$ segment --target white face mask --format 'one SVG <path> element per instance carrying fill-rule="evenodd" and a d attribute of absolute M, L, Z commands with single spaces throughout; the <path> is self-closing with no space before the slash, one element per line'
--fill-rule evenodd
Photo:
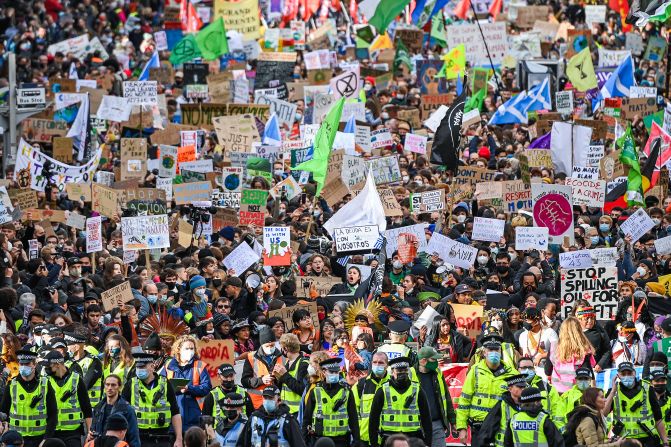
<path fill-rule="evenodd" d="M 642 267 L 638 267 L 636 271 L 641 276 L 645 276 L 647 272 L 647 270 L 646 269 Z"/>
<path fill-rule="evenodd" d="M 618 341 L 621 343 L 626 343 L 627 341 L 627 337 L 625 336 L 618 336 Z"/>
<path fill-rule="evenodd" d="M 195 354 L 195 350 L 192 348 L 181 348 L 180 353 L 180 357 L 183 362 L 188 362 L 193 359 L 193 358 Z"/>
<path fill-rule="evenodd" d="M 460 224 L 461 223 L 465 222 L 466 218 L 466 215 L 459 215 L 457 216 L 457 220 Z"/>
<path fill-rule="evenodd" d="M 317 374 L 317 372 L 313 365 L 309 365 L 307 368 L 307 371 L 308 375 L 313 376 Z"/>
<path fill-rule="evenodd" d="M 503 322 L 500 320 L 495 320 L 490 322 L 490 326 L 494 327 L 495 328 L 500 332 L 502 330 Z"/>
<path fill-rule="evenodd" d="M 270 355 L 274 352 L 275 348 L 275 345 L 269 346 L 263 345 L 265 346 L 262 346 L 263 351 L 266 355 Z"/>
<path fill-rule="evenodd" d="M 489 259 L 489 257 L 485 256 L 479 256 L 478 255 L 477 260 L 480 265 L 483 265 L 487 263 Z"/>
<path fill-rule="evenodd" d="M 509 253 L 511 252 L 508 253 L 511 259 L 511 262 L 515 260 L 517 256 L 517 254 L 515 253 Z"/>

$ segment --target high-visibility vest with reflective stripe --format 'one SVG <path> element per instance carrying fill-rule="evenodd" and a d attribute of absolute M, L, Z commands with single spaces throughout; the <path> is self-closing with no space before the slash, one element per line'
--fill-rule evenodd
<path fill-rule="evenodd" d="M 99 403 L 102 397 L 102 375 L 95 382 L 91 384 L 88 390 L 91 406 L 94 407 Z M 83 375 L 86 376 L 87 373 L 93 362 L 93 357 L 87 355 L 81 359 L 77 361 L 82 370 Z"/>
<path fill-rule="evenodd" d="M 421 426 L 418 403 L 419 385 L 415 382 L 411 382 L 411 386 L 402 394 L 401 394 L 387 382 L 382 387 L 384 398 L 380 421 L 380 433 L 399 433 L 421 431 Z"/>
<path fill-rule="evenodd" d="M 112 371 L 111 367 L 111 363 L 107 365 L 103 365 L 103 379 L 107 377 L 112 374 L 116 375 L 120 377 L 122 381 L 122 386 L 124 386 L 126 381 L 127 376 L 134 363 L 134 362 L 125 366 L 121 363 L 117 364 L 117 365 Z"/>
<path fill-rule="evenodd" d="M 193 386 L 198 386 L 200 383 L 200 376 L 203 371 L 206 371 L 206 367 L 205 363 L 199 360 L 193 361 L 192 373 L 192 377 L 191 381 Z M 202 412 L 204 405 L 205 397 L 195 397 L 196 400 Z M 174 371 L 166 367 L 166 378 L 169 380 L 174 378 Z"/>
<path fill-rule="evenodd" d="M 661 405 L 661 399 L 660 402 L 660 406 L 665 427 L 666 428 L 667 436 L 671 433 L 671 397 L 667 395 L 665 401 L 663 405 Z"/>
<path fill-rule="evenodd" d="M 389 361 L 399 357 L 408 357 L 412 350 L 404 344 L 398 343 L 385 343 L 378 348 L 377 352 L 383 352 L 387 354 Z"/>
<path fill-rule="evenodd" d="M 283 402 L 289 407 L 291 414 L 297 414 L 299 410 L 300 402 L 302 396 L 292 391 L 283 383 L 280 397 Z M 299 357 L 292 366 L 291 370 L 287 371 L 289 375 L 295 379 L 297 378 L 298 371 L 299 367 L 302 363 L 302 361 Z"/>
<path fill-rule="evenodd" d="M 503 394 L 507 389 L 506 379 L 512 375 L 516 374 L 516 370 L 504 365 L 506 371 L 496 377 L 486 364 L 484 359 L 479 361 L 471 367 L 467 374 L 461 393 L 457 401 L 458 405 L 456 412 L 456 425 L 458 429 L 466 428 L 469 420 L 476 422 L 483 422 L 485 418 L 494 407 L 497 401 L 501 400 Z"/>
<path fill-rule="evenodd" d="M 171 415 L 170 406 L 168 400 L 168 380 L 162 376 L 158 376 L 158 384 L 151 389 L 146 387 L 144 383 L 136 377 L 132 378 L 130 383 L 131 389 L 131 399 L 130 404 L 136 410 L 138 425 L 138 429 L 157 429 L 170 427 L 171 421 Z M 158 422 L 162 413 L 164 416 L 162 424 Z"/>
<path fill-rule="evenodd" d="M 234 426 L 230 428 L 228 432 L 224 435 L 220 435 L 221 447 L 235 447 L 240 437 L 242 436 L 245 424 L 246 424 L 247 420 L 240 417 L 236 422 Z"/>
<path fill-rule="evenodd" d="M 9 429 L 18 431 L 23 436 L 37 436 L 44 435 L 46 431 L 47 416 L 46 411 L 46 399 L 48 379 L 40 376 L 38 384 L 32 392 L 27 392 L 17 378 L 12 379 L 9 385 L 12 399 L 9 412 Z"/>
<path fill-rule="evenodd" d="M 270 447 L 270 442 L 267 435 L 269 431 L 277 432 L 277 442 L 276 447 L 290 447 L 288 440 L 284 437 L 283 430 L 287 415 L 283 415 L 276 419 L 266 420 L 253 415 L 249 422 L 253 428 L 251 438 L 251 447 Z"/>
<path fill-rule="evenodd" d="M 265 364 L 256 357 L 256 351 L 250 353 L 247 359 L 251 364 L 254 372 L 254 377 L 260 378 L 269 374 L 269 372 Z M 258 409 L 262 406 L 263 400 L 262 392 L 266 387 L 268 385 L 262 384 L 255 388 L 248 388 L 247 391 L 250 396 L 254 409 Z M 282 357 L 279 357 L 276 364 L 282 364 Z"/>
<path fill-rule="evenodd" d="M 560 396 L 561 402 L 559 406 L 562 410 L 554 417 L 553 421 L 559 430 L 563 432 L 567 422 L 567 415 L 574 410 L 577 405 L 579 405 L 582 397 L 582 391 L 578 389 L 576 385 L 575 385 Z"/>
<path fill-rule="evenodd" d="M 547 414 L 541 410 L 537 417 L 533 417 L 524 412 L 517 413 L 511 418 L 510 426 L 512 433 L 515 447 L 549 447 L 547 439 L 543 429 L 543 427 Z"/>
<path fill-rule="evenodd" d="M 649 406 L 648 386 L 644 384 L 640 384 L 640 389 L 634 398 L 630 399 L 619 391 L 619 387 L 614 391 L 616 394 L 613 400 L 613 423 L 622 422 L 624 425 L 624 430 L 627 434 L 626 438 L 644 438 L 649 436 L 639 423 L 647 427 L 648 432 L 655 432 L 655 424 L 652 413 Z M 631 410 L 634 405 L 639 407 L 635 410 Z"/>
<path fill-rule="evenodd" d="M 328 395 L 322 386 L 314 387 L 315 407 L 312 424 L 315 429 L 315 435 L 320 436 L 333 437 L 346 435 L 350 432 L 349 427 L 348 414 L 347 410 L 349 394 L 349 388 L 341 387 L 339 391 L 332 397 Z M 337 401 L 342 401 L 337 410 L 334 408 Z"/>
<path fill-rule="evenodd" d="M 212 416 L 214 420 L 214 426 L 215 430 L 219 432 L 221 427 L 224 425 L 225 417 L 224 411 L 219 402 L 223 399 L 227 393 L 219 386 L 211 391 L 211 394 L 213 398 L 213 405 Z M 229 392 L 240 394 L 245 400 L 246 394 L 246 390 L 238 385 L 235 385 L 235 388 Z"/>
<path fill-rule="evenodd" d="M 509 423 L 510 423 L 512 417 L 519 412 L 516 408 L 510 406 L 506 401 L 502 400 L 501 403 L 501 416 L 499 429 L 495 436 L 495 447 L 503 447 L 504 443 L 505 433 Z"/>
<path fill-rule="evenodd" d="M 49 377 L 49 382 L 54 390 L 58 412 L 58 419 L 56 431 L 71 431 L 80 427 L 84 420 L 83 414 L 78 399 L 78 395 L 77 391 L 80 379 L 79 373 L 71 372 L 69 377 L 62 386 L 58 385 L 54 377 Z"/>
<path fill-rule="evenodd" d="M 364 388 L 361 392 L 361 396 L 359 396 L 359 389 L 358 391 L 359 381 L 354 385 L 353 394 L 359 418 L 360 439 L 365 442 L 369 442 L 369 423 L 370 411 L 375 394 L 389 378 L 389 374 L 386 374 L 378 384 L 374 382 L 370 376 L 365 379 Z M 370 382 L 375 384 L 375 388 L 372 393 L 365 393 L 365 384 Z"/>

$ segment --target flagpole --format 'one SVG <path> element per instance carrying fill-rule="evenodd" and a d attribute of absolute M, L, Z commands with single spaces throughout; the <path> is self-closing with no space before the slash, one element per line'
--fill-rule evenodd
<path fill-rule="evenodd" d="M 502 87 L 495 69 L 488 46 L 487 42 L 478 19 L 477 18 L 477 14 L 474 8 L 472 0 L 470 3 L 470 7 L 474 15 L 474 18 L 486 50 L 487 56 L 489 60 L 491 68 L 494 74 L 494 76 L 497 86 L 497 93 L 502 90 Z"/>
<path fill-rule="evenodd" d="M 314 218 L 314 208 L 315 208 L 318 196 L 315 194 L 312 204 L 311 208 L 312 210 L 310 213 L 310 218 L 306 231 L 305 238 L 306 244 L 309 238 L 310 234 L 310 233 Z"/>

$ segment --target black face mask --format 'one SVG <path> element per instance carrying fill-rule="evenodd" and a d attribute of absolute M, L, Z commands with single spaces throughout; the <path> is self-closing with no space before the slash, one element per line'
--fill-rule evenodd
<path fill-rule="evenodd" d="M 217 278 L 213 279 L 212 280 L 212 285 L 216 288 L 220 288 L 223 283 L 224 282 L 220 279 Z"/>
<path fill-rule="evenodd" d="M 169 290 L 173 290 L 175 288 L 176 284 L 176 282 L 166 282 L 165 284 L 168 286 Z"/>
<path fill-rule="evenodd" d="M 238 417 L 238 413 L 237 410 L 225 410 L 224 413 L 227 419 L 232 420 Z"/>
<path fill-rule="evenodd" d="M 499 290 L 500 284 L 495 282 L 488 282 L 487 285 L 487 289 L 494 290 Z"/>
<path fill-rule="evenodd" d="M 500 265 L 502 266 L 496 266 L 496 268 L 497 272 L 503 274 L 508 272 L 509 270 L 509 266 L 504 266 Z"/>
<path fill-rule="evenodd" d="M 522 322 L 522 327 L 528 331 L 530 331 L 532 329 L 532 325 L 526 322 L 524 322 L 523 324 Z"/>
<path fill-rule="evenodd" d="M 82 266 L 81 269 L 81 273 L 84 274 L 88 274 L 92 273 L 92 267 L 90 266 Z"/>
<path fill-rule="evenodd" d="M 410 382 L 409 375 L 407 374 L 399 374 L 395 380 L 400 386 L 406 385 Z"/>
<path fill-rule="evenodd" d="M 234 386 L 235 385 L 234 380 L 227 380 L 221 382 L 222 387 L 226 389 L 232 389 Z"/>
<path fill-rule="evenodd" d="M 660 393 L 660 394 L 665 392 L 666 390 L 666 385 L 653 385 L 652 388 L 653 388 L 655 392 Z"/>

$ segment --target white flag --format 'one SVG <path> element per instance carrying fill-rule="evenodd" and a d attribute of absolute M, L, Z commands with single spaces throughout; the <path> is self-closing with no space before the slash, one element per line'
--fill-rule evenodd
<path fill-rule="evenodd" d="M 386 221 L 384 208 L 377 191 L 372 172 L 369 170 L 365 186 L 360 193 L 346 204 L 331 217 L 324 225 L 324 227 L 332 237 L 335 228 L 368 225 L 377 225 L 380 232 L 386 231 Z"/>
<path fill-rule="evenodd" d="M 78 73 L 77 71 L 75 62 L 71 62 L 69 70 L 69 79 L 73 79 L 78 80 Z"/>
<path fill-rule="evenodd" d="M 82 161 L 84 156 L 90 111 L 89 98 L 87 94 L 82 100 L 75 120 L 72 125 L 67 134 L 67 137 L 73 137 L 75 140 L 75 144 L 78 148 L 78 155 L 77 160 Z"/>

